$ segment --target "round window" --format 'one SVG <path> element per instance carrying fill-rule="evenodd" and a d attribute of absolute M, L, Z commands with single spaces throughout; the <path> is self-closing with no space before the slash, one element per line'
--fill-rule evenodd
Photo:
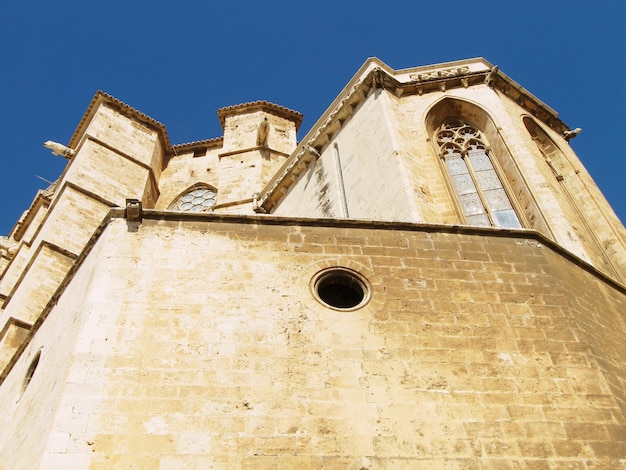
<path fill-rule="evenodd" d="M 316 299 L 326 306 L 335 310 L 348 311 L 355 310 L 363 306 L 369 301 L 370 295 L 370 291 L 364 278 L 355 272 L 346 268 L 330 268 L 319 273 L 312 279 L 312 290 Z"/>

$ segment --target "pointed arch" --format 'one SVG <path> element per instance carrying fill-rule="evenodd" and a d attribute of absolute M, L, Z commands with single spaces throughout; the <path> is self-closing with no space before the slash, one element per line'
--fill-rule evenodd
<path fill-rule="evenodd" d="M 586 260 L 585 254 L 591 257 L 598 266 L 603 266 L 618 278 L 623 278 L 619 262 L 610 254 L 616 250 L 609 251 L 607 240 L 613 241 L 618 239 L 612 231 L 605 230 L 612 225 L 604 216 L 597 206 L 596 200 L 580 182 L 576 171 L 569 161 L 560 147 L 534 118 L 527 115 L 522 117 L 523 124 L 558 183 L 560 192 L 564 195 L 567 203 L 563 205 L 563 210 L 568 214 L 568 218 L 572 223 L 572 228 L 585 253 L 578 254 Z M 595 213 L 596 221 L 598 216 L 603 217 L 607 224 L 593 223 L 593 219 L 589 217 Z"/>
<path fill-rule="evenodd" d="M 216 202 L 217 194 L 217 189 L 207 184 L 201 183 L 196 183 L 184 191 L 172 202 L 168 208 L 169 210 L 185 212 L 211 212 Z"/>
<path fill-rule="evenodd" d="M 503 149 L 507 149 L 495 124 L 485 110 L 473 103 L 463 100 L 446 97 L 432 107 L 426 116 L 426 127 L 435 148 L 462 221 L 470 225 L 489 226 L 508 228 L 520 228 L 527 225 L 502 165 L 503 158 L 507 169 L 514 172 L 515 179 L 520 179 L 514 164 Z"/>
<path fill-rule="evenodd" d="M 560 181 L 563 179 L 562 170 L 559 168 L 564 158 L 560 149 L 556 144 L 541 127 L 536 121 L 529 116 L 523 116 L 522 120 L 527 130 L 546 162 L 553 172 L 556 178 Z"/>

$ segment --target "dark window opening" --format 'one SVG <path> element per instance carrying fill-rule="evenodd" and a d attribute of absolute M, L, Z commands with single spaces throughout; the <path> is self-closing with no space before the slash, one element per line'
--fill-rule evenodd
<path fill-rule="evenodd" d="M 369 292 L 365 283 L 357 274 L 345 269 L 339 268 L 335 268 L 324 272 L 318 276 L 313 285 L 315 295 L 325 305 L 338 310 L 351 310 L 359 307 L 366 303 L 369 298 Z"/>

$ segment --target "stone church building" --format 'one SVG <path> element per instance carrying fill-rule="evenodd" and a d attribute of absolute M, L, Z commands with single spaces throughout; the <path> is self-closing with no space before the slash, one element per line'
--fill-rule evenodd
<path fill-rule="evenodd" d="M 626 467 L 626 231 L 567 142 L 578 133 L 560 120 L 557 113 L 487 61 L 480 58 L 395 71 L 377 59 L 368 59 L 301 141 L 295 140 L 302 114 L 264 100 L 218 109 L 224 136 L 177 145 L 170 143 L 165 126 L 103 92 L 96 93 L 67 146 L 54 147 L 69 160 L 58 180 L 36 198 L 0 245 L 0 468 L 9 469 L 485 469 L 610 469 Z"/>

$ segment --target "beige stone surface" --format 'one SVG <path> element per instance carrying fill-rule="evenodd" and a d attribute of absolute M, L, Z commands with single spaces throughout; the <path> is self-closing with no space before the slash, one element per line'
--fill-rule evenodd
<path fill-rule="evenodd" d="M 321 468 L 327 465 L 361 465 L 365 458 L 375 467 L 435 467 L 445 461 L 460 466 L 493 466 L 505 459 L 525 466 L 573 464 L 619 466 L 624 456 L 624 318 L 625 292 L 590 272 L 581 271 L 575 260 L 532 237 L 504 237 L 495 233 L 465 234 L 446 231 L 326 227 L 196 221 L 145 220 L 135 233 L 122 218 L 112 223 L 74 280 L 36 337 L 47 352 L 22 400 L 40 400 L 44 389 L 54 383 L 59 402 L 48 430 L 42 468 L 141 466 L 152 469 L 184 464 L 200 466 L 209 461 L 217 468 L 281 467 Z M 339 312 L 323 307 L 310 293 L 309 280 L 318 270 L 331 265 L 347 266 L 365 275 L 372 287 L 371 303 L 354 312 Z M 3 455 L 18 455 L 28 436 L 3 436 Z M 19 382 L 29 356 L 25 354 L 0 392 L 11 394 Z M 53 330 L 68 324 L 66 347 L 53 358 Z M 19 416 L 26 430 L 35 415 Z"/>
<path fill-rule="evenodd" d="M 551 109 L 500 72 L 486 84 L 490 65 L 483 58 L 396 71 L 370 58 L 299 145 L 295 140 L 300 114 L 263 101 L 220 109 L 224 137 L 171 147 L 164 126 L 106 94 L 97 93 L 70 142 L 77 152 L 54 187 L 39 195 L 2 245 L 0 268 L 0 469 L 126 468 L 271 469 L 612 468 L 626 467 L 626 231 L 561 134 L 566 127 Z M 524 228 L 519 230 L 468 227 L 433 139 L 433 131 L 449 116 L 465 120 L 481 129 L 493 161 Z M 312 289 L 314 275 L 331 266 L 359 272 L 370 291 L 371 301 L 354 311 L 338 311 L 320 303 Z M 197 184 L 216 190 L 216 205 L 207 213 L 170 212 L 172 202 Z M 128 198 L 141 200 L 143 212 L 129 221 L 123 209 Z"/>
<path fill-rule="evenodd" d="M 8 365 L 12 358 L 13 354 L 25 339 L 30 329 L 29 325 L 12 318 L 10 318 L 5 324 L 4 328 L 0 331 L 0 369 L 4 369 Z"/>

